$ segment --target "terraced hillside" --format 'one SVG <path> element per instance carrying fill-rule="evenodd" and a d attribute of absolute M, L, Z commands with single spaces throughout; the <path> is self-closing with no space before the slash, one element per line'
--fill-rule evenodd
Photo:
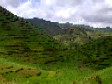
<path fill-rule="evenodd" d="M 51 37 L 43 33 L 42 32 L 39 28 L 36 28 L 31 24 L 23 19 L 18 17 L 14 15 L 8 11 L 1 7 L 0 8 L 0 32 L 1 30 L 0 37 L 0 56 L 3 56 L 4 58 L 8 58 L 12 59 L 13 58 L 17 60 L 23 61 L 23 62 L 40 63 L 48 63 L 57 61 L 62 59 L 63 60 L 67 57 L 64 55 L 61 56 L 58 54 L 64 51 L 64 46 L 56 41 Z"/>
<path fill-rule="evenodd" d="M 24 20 L 24 19 L 12 14 L 12 13 L 7 10 L 4 8 L 0 7 L 0 45 L 0 61 L 1 59 L 0 66 L 0 81 L 1 79 L 0 83 L 7 84 L 12 84 L 12 82 L 15 82 L 21 84 L 26 84 L 27 78 L 31 78 L 30 77 L 32 78 L 27 80 L 30 80 L 30 82 L 37 79 L 38 76 L 42 74 L 41 73 L 38 69 L 34 67 L 35 68 L 30 67 L 33 65 L 42 64 L 51 64 L 56 62 L 68 60 L 67 57 L 70 56 L 66 47 L 55 40 L 51 37 L 46 34 L 45 35 L 39 27 L 35 27 L 30 23 Z M 32 79 L 33 76 L 37 78 L 36 79 Z M 27 67 L 28 63 L 30 66 Z M 25 67 L 24 65 L 25 63 Z M 37 84 L 37 82 L 35 83 Z M 19 63 L 21 64 L 18 64 Z"/>
<path fill-rule="evenodd" d="M 87 29 L 86 32 L 79 28 L 75 29 L 65 29 L 66 34 L 68 38 L 63 38 L 63 34 L 61 39 L 59 37 L 57 40 L 57 35 L 54 40 L 53 37 L 49 36 L 42 31 L 40 26 L 35 27 L 30 23 L 24 20 L 24 19 L 12 14 L 4 8 L 0 7 L 0 84 L 111 84 L 112 82 L 112 75 L 111 77 L 112 69 L 112 52 L 111 54 L 112 46 L 112 39 L 111 32 L 99 32 L 101 31 L 96 32 L 92 29 L 91 31 Z M 86 37 L 86 44 L 82 43 L 82 45 L 75 46 L 76 42 L 80 44 L 83 40 L 84 38 L 84 42 Z M 78 41 L 74 42 L 74 38 L 76 40 L 77 37 L 81 38 Z M 72 47 L 67 46 L 63 44 L 67 44 L 67 41 Z M 61 41 L 59 40 L 64 39 L 66 39 Z"/>

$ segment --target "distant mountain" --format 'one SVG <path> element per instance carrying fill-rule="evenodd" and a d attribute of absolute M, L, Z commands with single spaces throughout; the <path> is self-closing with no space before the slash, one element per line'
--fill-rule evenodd
<path fill-rule="evenodd" d="M 96 28 L 96 30 L 101 30 L 108 31 L 112 31 L 112 28 L 111 27 L 108 27 L 104 28 Z"/>
<path fill-rule="evenodd" d="M 108 28 L 94 28 L 87 25 L 75 25 L 71 23 L 67 22 L 68 23 L 64 23 L 52 22 L 37 18 L 32 18 L 34 19 L 26 19 L 27 21 L 32 23 L 34 25 L 40 27 L 40 29 L 41 29 L 47 34 L 53 37 L 60 42 L 61 42 L 67 45 L 71 45 L 75 43 L 78 44 L 82 44 L 91 40 L 92 39 L 96 39 L 102 36 L 108 36 L 112 35 L 112 31 L 111 33 L 112 28 L 106 27 Z"/>
<path fill-rule="evenodd" d="M 62 30 L 59 26 L 59 23 L 58 22 L 54 22 L 46 21 L 42 19 L 36 18 L 32 18 L 34 19 L 25 19 L 29 22 L 30 22 L 36 26 L 40 28 L 46 33 L 51 36 L 58 35 L 59 35 Z"/>

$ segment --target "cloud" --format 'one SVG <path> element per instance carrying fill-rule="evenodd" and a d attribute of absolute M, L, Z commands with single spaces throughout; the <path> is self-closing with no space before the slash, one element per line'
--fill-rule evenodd
<path fill-rule="evenodd" d="M 112 0 L 2 0 L 2 2 L 0 4 L 1 6 L 5 7 L 13 13 L 17 15 L 22 17 L 29 18 L 38 17 L 43 18 L 47 20 L 63 22 L 72 22 L 76 24 L 88 24 L 95 27 L 99 27 L 112 26 L 111 24 L 112 20 L 109 18 L 112 18 Z"/>
<path fill-rule="evenodd" d="M 1 6 L 8 7 L 6 6 L 18 7 L 20 4 L 20 0 L 2 0 L 0 4 Z"/>
<path fill-rule="evenodd" d="M 106 7 L 108 8 L 104 8 L 97 11 L 98 14 L 103 14 L 108 15 L 112 14 L 112 8 L 110 8 Z"/>
<path fill-rule="evenodd" d="M 112 18 L 111 20 L 112 16 L 112 15 L 105 15 L 107 16 L 103 15 L 98 16 L 100 15 L 88 15 L 83 18 L 88 22 L 99 22 L 108 23 L 112 23 Z"/>
<path fill-rule="evenodd" d="M 20 5 L 20 1 L 18 0 L 9 0 L 5 1 L 8 2 L 6 3 L 13 7 L 18 7 Z"/>

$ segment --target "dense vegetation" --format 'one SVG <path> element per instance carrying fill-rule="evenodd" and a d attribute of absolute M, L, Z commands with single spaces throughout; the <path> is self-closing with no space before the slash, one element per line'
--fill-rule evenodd
<path fill-rule="evenodd" d="M 96 40 L 92 40 L 89 42 L 85 44 L 80 46 L 81 47 L 78 47 L 76 51 L 77 51 L 76 54 L 77 52 L 77 56 L 79 56 L 79 59 L 82 64 L 90 66 L 93 68 L 98 69 L 104 69 L 104 68 L 112 66 L 112 51 L 111 53 L 112 49 L 112 36 L 104 36 L 106 37 L 102 37 Z"/>
<path fill-rule="evenodd" d="M 36 26 L 17 16 L 11 13 L 4 8 L 0 7 L 0 61 L 0 84 L 111 84 L 112 80 L 111 81 L 112 75 L 111 77 L 112 69 L 112 33 L 108 27 L 108 31 L 103 29 L 98 29 L 88 28 L 88 26 L 78 26 L 67 23 L 65 24 L 53 23 L 42 20 L 39 22 L 40 20 L 35 19 L 35 25 L 37 20 L 38 24 Z"/>

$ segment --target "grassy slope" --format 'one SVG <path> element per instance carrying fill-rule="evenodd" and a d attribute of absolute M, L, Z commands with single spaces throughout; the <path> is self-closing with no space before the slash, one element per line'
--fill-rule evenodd
<path fill-rule="evenodd" d="M 112 67 L 108 67 L 110 68 L 107 68 L 103 70 L 97 71 L 95 74 L 91 75 L 91 77 L 86 80 L 85 80 L 84 84 L 111 84 L 112 82 L 112 74 L 111 76 L 112 72 Z"/>
<path fill-rule="evenodd" d="M 0 76 L 1 76 L 1 80 L 2 80 L 0 83 L 6 84 L 7 83 L 11 83 L 13 82 L 19 84 L 28 84 L 26 83 L 31 84 L 71 84 L 74 80 L 78 82 L 80 80 L 81 80 L 87 76 L 92 72 L 94 71 L 86 70 L 80 70 L 76 67 L 73 67 L 73 65 L 69 65 L 68 63 L 60 63 L 52 65 L 40 65 L 42 66 L 37 65 L 25 64 L 21 62 L 12 61 L 2 58 L 0 58 L 0 66 L 1 64 L 0 71 L 2 72 Z"/>
<path fill-rule="evenodd" d="M 2 74 L 0 74 L 0 80 L 1 78 L 0 84 L 31 84 L 76 84 L 101 84 L 97 82 L 99 81 L 97 80 L 101 80 L 102 84 L 111 84 L 112 80 L 111 81 L 112 76 L 111 75 L 112 71 L 112 67 L 103 70 L 97 71 L 95 71 L 88 68 L 81 68 L 79 69 L 76 64 L 75 64 L 68 62 L 62 63 L 61 61 L 60 63 L 47 65 L 43 64 L 39 65 L 40 64 L 35 65 L 22 63 L 23 62 L 12 61 L 2 58 L 0 58 L 0 72 L 1 70 Z"/>

